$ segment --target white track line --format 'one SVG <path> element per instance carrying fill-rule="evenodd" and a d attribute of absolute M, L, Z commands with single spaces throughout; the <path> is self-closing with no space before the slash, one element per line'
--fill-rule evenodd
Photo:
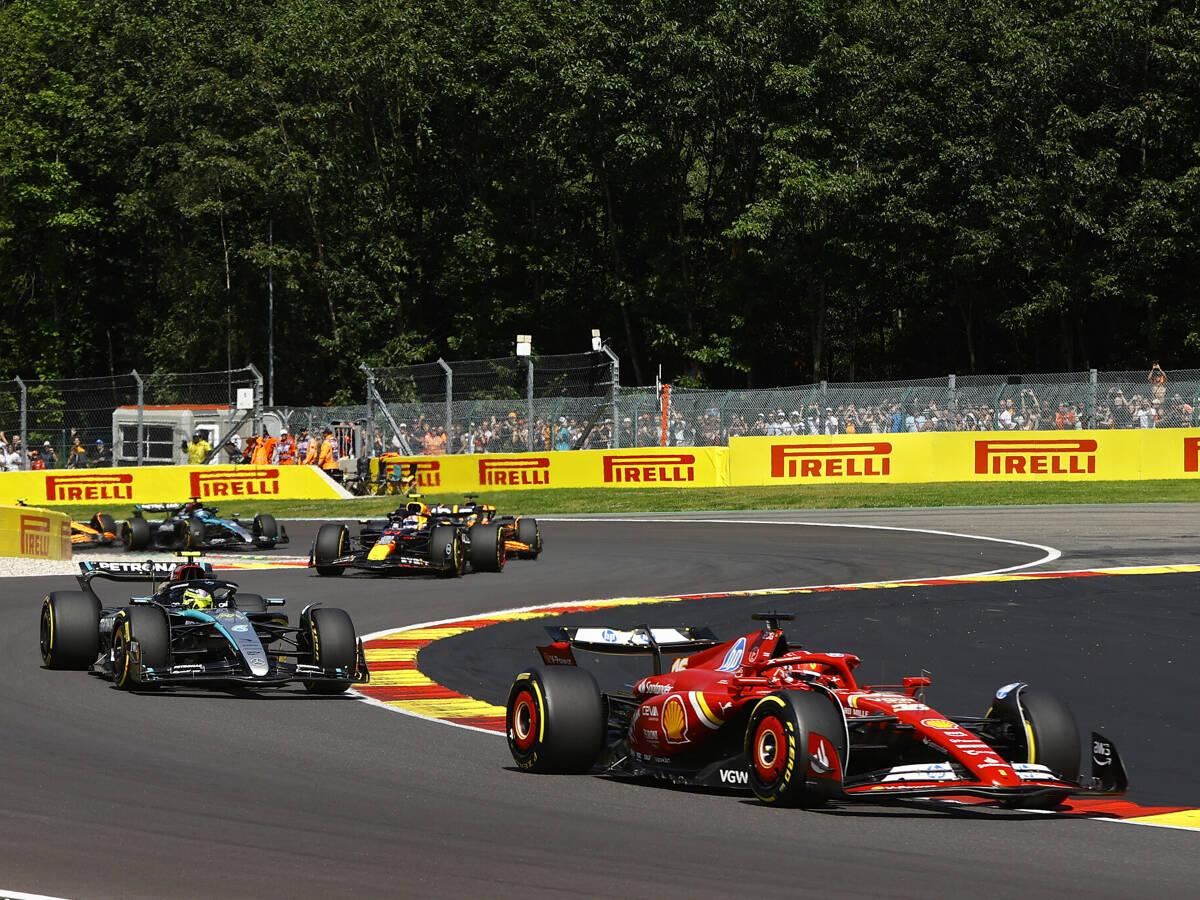
<path fill-rule="evenodd" d="M 684 519 L 603 517 L 599 518 L 543 519 L 543 521 L 578 522 L 655 523 L 659 522 L 674 523 L 740 524 L 848 528 L 916 533 L 993 542 L 1029 547 L 1043 551 L 1044 556 L 1032 562 L 975 573 L 912 578 L 901 581 L 948 580 L 969 579 L 1006 573 L 1051 562 L 1061 557 L 1061 551 L 1052 547 L 1023 541 L 925 529 L 872 525 L 766 520 L 688 518 Z M 385 629 L 361 637 L 364 643 L 379 637 L 450 624 L 468 619 L 491 618 L 546 609 L 563 608 L 636 600 L 654 601 L 672 599 L 680 595 L 673 594 L 648 597 L 633 596 L 584 600 L 567 603 L 551 603 L 484 613 L 479 613 Z M 721 596 L 731 594 L 754 596 L 781 592 L 859 587 L 880 582 L 876 580 L 856 583 L 826 584 L 747 590 L 734 590 L 689 594 L 693 598 Z M 490 735 L 504 737 L 498 732 L 422 714 L 396 707 L 354 691 L 353 695 L 361 702 L 415 718 Z"/>

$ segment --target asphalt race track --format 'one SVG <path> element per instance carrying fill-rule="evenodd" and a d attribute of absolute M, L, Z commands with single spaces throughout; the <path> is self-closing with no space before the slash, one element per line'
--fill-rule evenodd
<path fill-rule="evenodd" d="M 670 789 L 591 777 L 537 777 L 515 772 L 502 738 L 385 711 L 349 697 L 310 697 L 302 692 L 125 694 L 84 673 L 44 671 L 37 653 L 38 602 L 46 590 L 75 588 L 73 578 L 6 579 L 0 597 L 1 759 L 4 775 L 0 822 L 0 889 L 69 898 L 493 896 L 726 896 L 748 890 L 785 896 L 990 896 L 1193 897 L 1200 879 L 1200 835 L 1193 831 L 1023 813 L 900 806 L 854 806 L 814 812 L 768 809 L 740 794 Z M 314 599 L 347 608 L 361 633 L 524 606 L 594 599 L 938 577 L 1030 565 L 1044 571 L 1199 562 L 1200 511 L 1181 505 L 1101 508 L 865 511 L 542 522 L 547 551 L 538 562 L 512 561 L 502 575 L 469 575 L 462 580 L 318 578 L 299 568 L 232 574 L 247 590 L 288 598 L 292 616 Z M 1196 699 L 1199 575 L 1165 574 L 894 588 L 765 597 L 725 597 L 567 617 L 574 621 L 708 624 L 724 637 L 751 630 L 750 611 L 774 608 L 798 613 L 788 632 L 806 646 L 851 651 L 863 658 L 860 681 L 887 680 L 931 670 L 930 703 L 948 713 L 979 713 L 997 686 L 1018 679 L 1052 690 L 1070 703 L 1083 730 L 1095 727 L 1116 741 L 1130 769 L 1134 803 L 1200 807 L 1194 762 L 1200 741 Z M 433 644 L 418 660 L 428 676 L 481 699 L 500 703 L 513 673 L 536 660 L 532 648 L 547 620 L 499 625 Z M 293 553 L 303 553 L 316 526 L 289 522 Z M 786 524 L 782 522 L 889 525 L 928 532 Z M 942 531 L 1030 542 L 998 543 L 932 533 Z M 100 585 L 101 595 L 118 598 L 119 585 Z"/>

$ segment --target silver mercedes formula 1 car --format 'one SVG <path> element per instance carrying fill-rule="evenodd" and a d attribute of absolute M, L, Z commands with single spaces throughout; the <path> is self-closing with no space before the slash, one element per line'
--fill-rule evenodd
<path fill-rule="evenodd" d="M 287 601 L 240 591 L 235 583 L 215 578 L 211 565 L 190 559 L 182 562 L 81 562 L 78 591 L 54 591 L 43 596 L 40 623 L 40 652 L 47 668 L 85 670 L 111 680 L 121 689 L 148 689 L 162 686 L 277 687 L 298 681 L 313 693 L 336 694 L 370 679 L 361 640 L 357 638 L 349 615 L 341 609 L 311 605 L 302 610 L 295 626 L 279 609 Z M 92 588 L 94 579 L 151 584 L 149 593 L 115 606 L 105 606 Z"/>

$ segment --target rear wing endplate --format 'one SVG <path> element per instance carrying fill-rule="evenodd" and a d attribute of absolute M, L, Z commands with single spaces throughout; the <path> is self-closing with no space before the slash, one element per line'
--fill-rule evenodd
<path fill-rule="evenodd" d="M 639 625 L 627 630 L 597 627 L 546 627 L 553 643 L 546 647 L 537 647 L 546 665 L 575 665 L 573 648 L 600 654 L 625 655 L 653 655 L 655 674 L 662 674 L 662 653 L 680 654 L 695 652 L 717 645 L 720 641 L 708 627 L 651 627 L 647 625 Z"/>

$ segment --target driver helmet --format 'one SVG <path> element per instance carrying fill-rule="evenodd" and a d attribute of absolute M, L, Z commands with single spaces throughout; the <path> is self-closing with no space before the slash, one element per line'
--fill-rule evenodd
<path fill-rule="evenodd" d="M 206 590 L 199 588 L 188 588 L 183 592 L 181 604 L 184 609 L 208 609 L 212 607 L 213 603 L 212 595 Z"/>
<path fill-rule="evenodd" d="M 421 516 L 417 515 L 408 515 L 402 521 L 402 528 L 407 529 L 418 529 L 421 524 Z"/>

